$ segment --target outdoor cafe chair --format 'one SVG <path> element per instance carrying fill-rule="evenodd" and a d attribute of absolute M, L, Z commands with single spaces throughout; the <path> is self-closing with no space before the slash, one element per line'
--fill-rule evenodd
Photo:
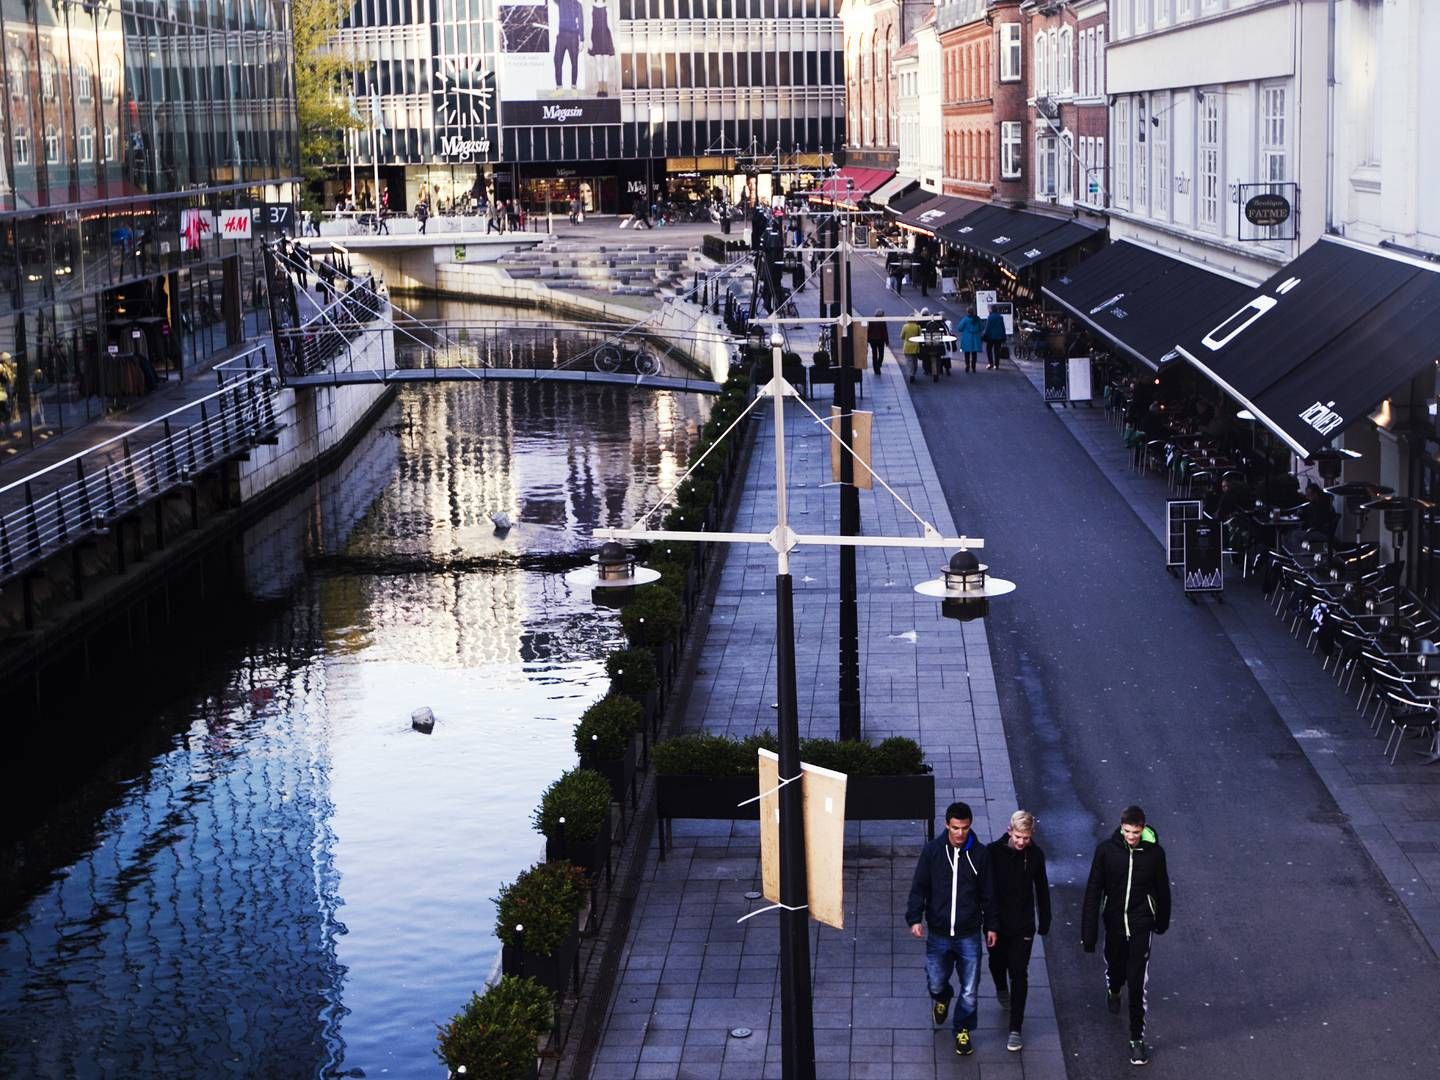
<path fill-rule="evenodd" d="M 1403 675 L 1395 665 L 1370 647 L 1363 647 L 1358 662 L 1363 684 L 1363 688 L 1357 702 L 1357 710 L 1368 717 L 1371 702 L 1377 697 L 1378 684 L 1383 682 L 1378 673 L 1385 672 L 1387 676 L 1396 676 L 1401 682 L 1406 681 Z"/>
<path fill-rule="evenodd" d="M 1418 685 L 1419 677 L 1401 672 L 1388 663 L 1373 667 L 1372 671 L 1376 693 L 1374 697 L 1377 706 L 1374 720 L 1371 726 L 1372 733 L 1378 735 L 1385 716 L 1390 707 L 1390 694 L 1414 695 Z"/>
<path fill-rule="evenodd" d="M 1347 676 L 1344 690 L 1348 692 L 1355 666 L 1361 652 L 1370 642 L 1354 623 L 1341 614 L 1333 612 L 1328 615 L 1333 636 L 1332 647 L 1326 657 L 1322 670 L 1327 670 L 1333 659 L 1334 665 L 1333 675 L 1338 685 L 1342 678 Z"/>
<path fill-rule="evenodd" d="M 1401 693 L 1387 691 L 1386 696 L 1389 702 L 1388 715 L 1390 730 L 1385 749 L 1391 765 L 1395 764 L 1406 734 L 1412 731 L 1433 735 L 1435 731 L 1436 711 L 1434 702 L 1418 701 Z"/>

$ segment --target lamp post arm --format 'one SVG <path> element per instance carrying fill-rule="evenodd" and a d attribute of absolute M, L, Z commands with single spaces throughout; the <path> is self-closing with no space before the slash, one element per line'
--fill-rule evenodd
<path fill-rule="evenodd" d="M 932 529 L 926 535 L 918 537 L 846 536 L 827 534 L 789 534 L 790 546 L 825 546 L 960 549 L 982 549 L 986 544 L 982 537 L 944 537 Z M 664 542 L 707 542 L 773 545 L 776 533 L 744 533 L 646 529 L 596 528 L 592 535 L 599 540 Z"/>

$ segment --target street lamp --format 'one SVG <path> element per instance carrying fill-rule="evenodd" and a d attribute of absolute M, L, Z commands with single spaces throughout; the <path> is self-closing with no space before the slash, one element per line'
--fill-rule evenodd
<path fill-rule="evenodd" d="M 988 566 L 979 562 L 973 552 L 962 550 L 951 557 L 949 563 L 941 569 L 939 577 L 914 586 L 914 591 L 925 596 L 942 599 L 942 616 L 964 622 L 984 617 L 988 612 L 988 602 L 990 598 L 1008 594 L 1016 588 L 1015 583 L 987 575 Z"/>
<path fill-rule="evenodd" d="M 630 602 L 635 587 L 660 580 L 661 572 L 649 568 L 636 566 L 636 558 L 617 542 L 610 541 L 603 544 L 597 553 L 591 557 L 591 566 L 579 568 L 565 575 L 566 582 L 574 586 L 591 588 L 593 601 L 597 606 L 617 609 Z"/>
<path fill-rule="evenodd" d="M 724 433 L 697 460 L 641 522 L 657 511 L 734 428 L 767 396 L 773 401 L 776 502 L 776 524 L 769 533 L 738 533 L 645 529 L 596 529 L 594 535 L 603 541 L 666 540 L 768 545 L 776 554 L 777 735 L 779 764 L 779 913 L 782 1014 L 782 1075 L 785 1080 L 815 1080 L 814 1022 L 808 948 L 808 891 L 806 878 L 802 794 L 800 761 L 792 580 L 788 555 L 796 546 L 893 547 L 968 549 L 983 547 L 983 539 L 944 536 L 910 507 L 881 477 L 874 477 L 923 528 L 920 537 L 855 536 L 795 533 L 789 525 L 785 463 L 785 397 L 792 397 L 818 423 L 821 419 L 783 377 L 782 352 L 785 341 L 777 328 L 771 336 L 773 376 Z M 1012 591 L 1014 584 L 983 576 L 984 570 L 972 554 L 962 568 L 972 565 L 957 595 L 946 594 L 946 600 L 971 601 Z M 566 577 L 599 586 L 600 571 L 585 569 Z M 618 566 L 621 561 L 607 543 L 609 566 Z M 842 459 L 854 452 L 842 445 Z M 976 581 L 973 567 L 978 567 L 981 577 Z"/>

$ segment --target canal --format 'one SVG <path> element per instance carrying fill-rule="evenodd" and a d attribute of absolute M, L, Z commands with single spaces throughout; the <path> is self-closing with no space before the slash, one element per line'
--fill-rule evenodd
<path fill-rule="evenodd" d="M 500 885 L 543 854 L 529 817 L 544 787 L 574 762 L 570 732 L 581 711 L 604 691 L 603 656 L 622 641 L 617 619 L 565 585 L 562 574 L 590 549 L 593 527 L 629 524 L 677 478 L 708 405 L 670 393 L 516 383 L 446 384 L 405 389 L 342 464 L 236 539 L 224 587 L 211 586 L 173 642 L 151 642 L 114 657 L 109 690 L 71 701 L 51 720 L 75 725 L 77 737 L 43 760 L 12 760 L 5 778 L 25 786 L 28 815 L 10 831 L 0 932 L 0 1075 L 34 1077 L 444 1075 L 434 1054 L 435 1032 L 484 983 L 497 957 L 492 900 Z M 408 716 L 423 704 L 438 717 L 434 735 L 413 733 Z M 516 524 L 497 534 L 489 512 L 506 511 Z M 493 317 L 478 304 L 447 317 Z"/>

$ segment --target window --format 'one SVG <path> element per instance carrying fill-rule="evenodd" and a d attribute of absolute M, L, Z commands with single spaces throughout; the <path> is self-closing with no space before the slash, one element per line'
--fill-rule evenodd
<path fill-rule="evenodd" d="M 56 97 L 56 66 L 53 59 L 46 57 L 41 61 L 41 85 L 43 99 L 50 100 Z"/>
<path fill-rule="evenodd" d="M 1129 99 L 1123 99 L 1114 107 L 1112 127 L 1114 135 L 1114 147 L 1116 153 L 1114 187 L 1116 205 L 1128 208 L 1130 197 L 1130 159 L 1131 141 L 1130 124 L 1132 107 Z"/>
<path fill-rule="evenodd" d="M 88 125 L 82 125 L 79 130 L 77 138 L 77 156 L 79 161 L 83 163 L 94 162 L 95 134 L 94 128 Z"/>
<path fill-rule="evenodd" d="M 1346 55 L 1351 68 L 1351 121 L 1356 141 L 1355 164 L 1364 167 L 1375 167 L 1381 163 L 1381 133 L 1383 129 L 1381 47 L 1382 18 L 1383 4 L 1380 0 L 1368 0 L 1351 5 L 1354 32 L 1348 35 Z"/>
<path fill-rule="evenodd" d="M 1001 172 L 1004 179 L 1015 179 L 1022 176 L 1021 162 L 1022 150 L 1022 122 L 1002 122 L 1001 127 Z"/>
<path fill-rule="evenodd" d="M 1143 94 L 1133 99 L 1135 112 L 1135 144 L 1133 148 L 1134 160 L 1134 209 L 1138 212 L 1145 212 L 1149 206 L 1149 155 L 1150 145 L 1148 141 L 1150 130 L 1147 100 Z"/>
<path fill-rule="evenodd" d="M 1166 25 L 1170 22 L 1170 10 L 1171 0 L 1154 0 L 1153 24 L 1156 29 L 1160 28 Z"/>
<path fill-rule="evenodd" d="M 23 53 L 17 52 L 11 52 L 9 58 L 8 84 L 11 97 L 23 99 L 27 94 L 26 79 L 26 62 Z"/>
<path fill-rule="evenodd" d="M 1222 0 L 1201 0 L 1201 10 L 1202 14 L 1216 12 L 1222 7 Z"/>
<path fill-rule="evenodd" d="M 1131 14 L 1133 0 L 1116 0 L 1114 7 L 1114 21 L 1116 37 L 1128 36 L 1131 31 Z"/>
<path fill-rule="evenodd" d="M 45 159 L 47 164 L 58 164 L 60 160 L 60 141 L 56 128 L 52 125 L 47 125 L 44 132 Z"/>
<path fill-rule="evenodd" d="M 1135 0 L 1134 9 L 1134 33 L 1141 34 L 1148 32 L 1150 28 L 1150 6 L 1151 0 Z"/>
<path fill-rule="evenodd" d="M 1059 68 L 1057 89 L 1060 94 L 1068 96 L 1074 94 L 1074 75 L 1073 36 L 1072 31 L 1068 26 L 1060 31 L 1059 37 L 1060 47 L 1057 61 Z"/>
<path fill-rule="evenodd" d="M 1170 192 L 1169 142 L 1170 110 L 1169 95 L 1156 95 L 1152 101 L 1151 156 L 1153 179 L 1151 202 L 1151 212 L 1157 218 L 1168 219 L 1171 213 Z"/>
<path fill-rule="evenodd" d="M 1037 98 L 1045 96 L 1049 93 L 1046 81 L 1046 66 L 1048 55 L 1047 40 L 1046 35 L 1043 31 L 1036 34 L 1034 41 L 1034 51 L 1032 55 L 1032 68 L 1034 80 L 1034 93 Z"/>
<path fill-rule="evenodd" d="M 1177 20 L 1182 18 L 1187 19 L 1191 17 L 1193 13 L 1193 0 L 1176 0 L 1176 14 Z"/>
<path fill-rule="evenodd" d="M 1022 76 L 1021 27 L 1020 23 L 1005 23 L 1000 26 L 1001 34 L 1000 81 L 1018 81 Z"/>
<path fill-rule="evenodd" d="M 1073 196 L 1073 190 L 1072 179 L 1075 157 L 1073 146 L 1073 136 L 1067 131 L 1062 136 L 1058 150 L 1059 197 L 1063 200 L 1071 200 Z"/>
<path fill-rule="evenodd" d="M 1265 86 L 1261 92 L 1261 178 L 1270 182 L 1284 182 L 1287 178 L 1286 129 L 1286 88 L 1282 86 Z"/>
<path fill-rule="evenodd" d="M 115 160 L 115 146 L 116 132 L 113 126 L 105 125 L 103 133 L 103 158 L 106 162 Z"/>
<path fill-rule="evenodd" d="M 28 133 L 25 128 L 16 128 L 12 140 L 13 144 L 14 164 L 18 166 L 27 166 L 31 163 L 30 146 L 30 141 Z"/>
<path fill-rule="evenodd" d="M 1106 139 L 1102 136 L 1096 137 L 1093 163 L 1096 170 L 1093 179 L 1096 188 L 1095 199 L 1096 203 L 1103 203 L 1108 186 L 1105 179 L 1107 162 L 1106 151 Z"/>
<path fill-rule="evenodd" d="M 93 95 L 92 74 L 88 66 L 83 63 L 79 63 L 74 68 L 73 75 L 76 97 L 79 102 L 91 102 Z"/>
<path fill-rule="evenodd" d="M 1036 194 L 1037 198 L 1052 197 L 1058 195 L 1057 160 L 1057 141 L 1052 135 L 1036 139 L 1036 157 L 1035 162 Z"/>
<path fill-rule="evenodd" d="M 1091 53 L 1094 43 L 1094 37 L 1093 30 L 1086 30 L 1081 32 L 1080 65 L 1080 74 L 1079 91 L 1082 96 L 1088 96 L 1091 92 L 1090 84 L 1091 70 Z"/>
<path fill-rule="evenodd" d="M 1197 167 L 1198 205 L 1198 221 L 1203 226 L 1214 229 L 1220 225 L 1220 151 L 1222 94 L 1214 92 L 1203 92 L 1199 109 L 1198 139 L 1199 149 Z"/>
<path fill-rule="evenodd" d="M 1095 28 L 1095 57 L 1092 69 L 1092 94 L 1096 96 L 1102 95 L 1106 93 L 1104 52 L 1105 46 L 1105 30 L 1103 26 Z"/>
<path fill-rule="evenodd" d="M 1046 83 L 1049 95 L 1054 96 L 1058 95 L 1060 88 L 1059 68 L 1060 64 L 1058 32 L 1052 29 L 1048 35 L 1048 49 L 1049 55 L 1047 65 Z"/>

